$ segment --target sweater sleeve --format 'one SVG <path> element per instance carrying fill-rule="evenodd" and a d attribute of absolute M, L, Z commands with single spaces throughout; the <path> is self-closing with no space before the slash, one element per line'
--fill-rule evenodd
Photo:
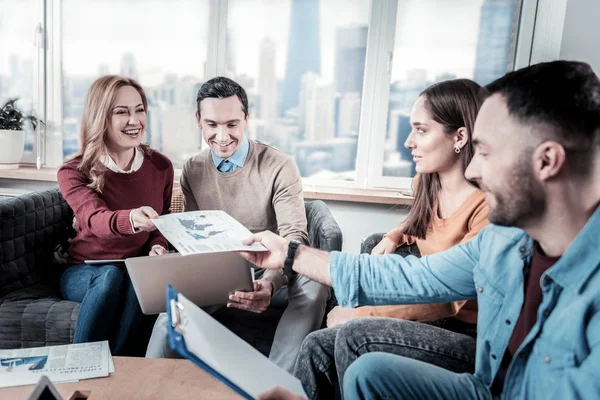
<path fill-rule="evenodd" d="M 171 164 L 167 173 L 165 185 L 163 193 L 163 208 L 160 212 L 160 215 L 164 215 L 170 213 L 170 208 L 172 197 L 174 178 L 174 170 L 172 164 Z M 158 229 L 156 229 L 150 233 L 149 246 L 150 250 L 154 245 L 160 245 L 164 247 L 162 248 L 168 249 L 168 242 Z"/>
<path fill-rule="evenodd" d="M 110 210 L 99 193 L 88 187 L 89 181 L 88 177 L 82 172 L 77 170 L 77 165 L 73 162 L 68 162 L 61 167 L 57 174 L 57 178 L 60 190 L 63 196 L 73 211 L 77 220 L 77 224 L 90 231 L 92 235 L 102 239 L 116 238 L 129 236 L 133 234 L 132 227 L 130 223 L 129 216 L 131 209 L 123 210 Z"/>
<path fill-rule="evenodd" d="M 279 235 L 287 239 L 295 239 L 305 244 L 308 244 L 307 222 L 303 194 L 302 181 L 298 170 L 294 162 L 291 158 L 286 158 L 286 161 L 278 168 L 273 181 L 273 195 L 272 204 L 275 211 L 277 222 Z"/>
<path fill-rule="evenodd" d="M 416 237 L 404 234 L 401 227 L 397 227 L 384 235 L 386 237 L 390 239 L 395 243 L 397 247 L 404 245 L 413 245 L 416 241 Z"/>

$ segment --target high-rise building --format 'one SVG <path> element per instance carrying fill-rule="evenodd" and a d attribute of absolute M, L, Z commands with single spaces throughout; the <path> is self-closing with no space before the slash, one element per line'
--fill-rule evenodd
<path fill-rule="evenodd" d="M 161 118 L 162 126 L 161 130 L 162 140 L 162 149 L 164 154 L 169 157 L 175 166 L 181 166 L 201 148 L 202 140 L 195 118 L 188 106 L 179 106 L 171 107 L 167 106 L 161 114 Z"/>
<path fill-rule="evenodd" d="M 63 119 L 63 157 L 65 158 L 70 156 L 78 151 L 80 147 L 80 140 L 79 135 L 80 125 L 80 121 L 76 118 L 69 117 Z"/>
<path fill-rule="evenodd" d="M 498 78 L 507 72 L 509 61 L 511 39 L 512 35 L 513 17 L 515 13 L 516 4 L 516 0 L 485 0 L 482 6 L 480 20 L 479 34 L 477 46 L 474 79 L 479 84 L 484 85 Z"/>
<path fill-rule="evenodd" d="M 126 77 L 132 78 L 138 80 L 138 73 L 133 53 L 126 53 L 122 55 L 120 70 L 120 75 Z"/>
<path fill-rule="evenodd" d="M 336 90 L 341 93 L 350 92 L 355 92 L 362 93 L 363 86 L 367 43 L 368 27 L 361 25 L 340 27 L 336 29 L 335 38 L 335 74 Z"/>
<path fill-rule="evenodd" d="M 160 151 L 164 151 L 163 147 L 163 143 L 162 130 L 163 129 L 161 117 L 162 112 L 160 104 L 151 98 L 149 98 L 146 127 L 146 136 L 145 140 L 154 148 Z"/>
<path fill-rule="evenodd" d="M 360 112 L 361 98 L 359 92 L 346 92 L 340 97 L 338 104 L 339 104 L 336 116 L 336 137 L 345 137 L 358 135 L 360 118 Z"/>
<path fill-rule="evenodd" d="M 98 76 L 110 75 L 110 68 L 108 64 L 100 64 L 98 67 Z"/>
<path fill-rule="evenodd" d="M 389 123 L 389 137 L 388 141 L 389 145 L 386 145 L 386 152 L 384 166 L 384 176 L 413 176 L 415 173 L 415 165 L 412 159 L 411 150 L 406 148 L 404 145 L 411 131 L 410 117 L 408 112 L 401 110 L 394 110 L 390 112 Z"/>
<path fill-rule="evenodd" d="M 319 11 L 319 0 L 292 0 L 290 20 L 290 29 L 289 34 L 285 76 L 281 101 L 281 108 L 280 115 L 284 115 L 287 110 L 297 106 L 299 101 L 298 95 L 300 91 L 301 81 L 302 76 L 308 72 L 320 73 L 320 66 L 321 62 L 320 51 L 320 35 L 319 26 L 320 22 Z"/>
<path fill-rule="evenodd" d="M 277 116 L 277 89 L 276 66 L 276 51 L 275 44 L 270 38 L 266 38 L 261 42 L 260 51 L 258 78 L 258 92 L 260 99 L 260 110 L 259 117 L 264 120 L 267 126 L 273 123 Z"/>
<path fill-rule="evenodd" d="M 304 140 L 312 142 L 323 141 L 334 137 L 334 92 L 332 84 L 325 83 L 323 78 L 316 74 L 309 72 L 302 77 L 301 83 L 300 104 L 303 125 L 304 127 Z"/>

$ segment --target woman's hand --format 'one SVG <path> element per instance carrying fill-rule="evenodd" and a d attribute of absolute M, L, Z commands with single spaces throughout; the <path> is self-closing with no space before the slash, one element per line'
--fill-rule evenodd
<path fill-rule="evenodd" d="M 159 217 L 159 214 L 151 207 L 147 206 L 143 206 L 136 209 L 133 209 L 130 213 L 130 218 L 134 232 L 143 231 L 149 232 L 153 231 L 157 229 L 153 222 L 151 220 Z"/>
<path fill-rule="evenodd" d="M 372 249 L 371 254 L 373 255 L 377 255 L 390 254 L 394 253 L 394 252 L 398 246 L 390 239 L 386 237 L 385 237 Z"/>
<path fill-rule="evenodd" d="M 154 256 L 166 254 L 168 253 L 168 249 L 167 251 L 163 246 L 159 245 L 154 245 L 149 253 L 149 256 Z"/>

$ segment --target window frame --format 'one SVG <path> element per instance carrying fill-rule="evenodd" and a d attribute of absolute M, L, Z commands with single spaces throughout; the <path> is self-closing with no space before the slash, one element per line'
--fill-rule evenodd
<path fill-rule="evenodd" d="M 377 133 L 386 131 L 396 25 L 396 13 L 399 0 L 371 0 L 363 90 L 361 106 L 355 181 L 303 178 L 306 187 L 347 188 L 377 190 L 411 190 L 412 177 L 383 177 L 383 152 L 385 136 Z M 62 164 L 63 105 L 62 100 L 62 0 L 39 0 L 45 47 L 38 52 L 37 62 L 42 72 L 34 84 L 34 92 L 38 93 L 38 111 L 47 124 L 37 131 L 39 145 L 37 154 L 23 159 L 24 163 L 37 161 L 45 166 L 56 168 Z M 565 14 L 568 0 L 517 0 L 519 24 L 514 33 L 512 56 L 514 69 L 521 68 L 535 63 L 559 58 Z M 228 0 L 209 0 L 209 33 L 205 79 L 225 73 L 225 62 Z"/>

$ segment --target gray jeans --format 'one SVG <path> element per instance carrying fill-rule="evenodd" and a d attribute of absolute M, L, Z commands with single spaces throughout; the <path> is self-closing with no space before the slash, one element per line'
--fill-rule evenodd
<path fill-rule="evenodd" d="M 329 294 L 328 288 L 302 275 L 294 275 L 291 279 L 289 285 L 279 290 L 273 297 L 274 299 L 287 292 L 287 306 L 278 324 L 275 334 L 269 357 L 276 364 L 290 372 L 293 370 L 300 347 L 307 335 L 321 327 Z M 169 347 L 167 333 L 167 313 L 161 313 L 155 323 L 146 354 L 147 358 L 181 358 L 178 354 Z M 203 309 L 211 315 L 223 306 L 207 307 Z"/>
<path fill-rule="evenodd" d="M 441 320 L 426 324 L 398 319 L 369 317 L 352 320 L 342 326 L 325 329 L 311 333 L 303 342 L 295 367 L 295 376 L 301 380 L 310 399 L 333 399 L 339 384 L 349 366 L 361 355 L 372 352 L 383 352 L 398 355 L 436 365 L 454 372 L 473 372 L 474 368 L 476 341 L 476 332 L 473 325 L 465 324 L 453 319 Z"/>

